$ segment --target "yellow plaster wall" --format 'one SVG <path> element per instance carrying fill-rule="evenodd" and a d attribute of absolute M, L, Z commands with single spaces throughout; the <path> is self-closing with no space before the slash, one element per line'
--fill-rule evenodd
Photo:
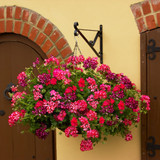
<path fill-rule="evenodd" d="M 112 71 L 118 73 L 122 72 L 125 74 L 140 88 L 140 43 L 138 30 L 132 14 L 130 9 L 130 5 L 139 2 L 136 0 L 1 0 L 0 3 L 1 6 L 8 5 L 16 5 L 30 9 L 35 11 L 51 21 L 54 25 L 55 24 L 64 35 L 68 41 L 73 50 L 74 45 L 73 28 L 73 22 L 78 21 L 81 28 L 99 29 L 99 24 L 103 24 L 104 50 L 104 63 L 110 65 Z M 133 129 L 133 141 L 129 142 L 124 142 L 126 141 L 119 137 L 109 137 L 106 144 L 100 144 L 95 147 L 93 151 L 87 152 L 80 152 L 79 146 L 81 138 L 67 138 L 63 135 L 59 135 L 57 129 L 57 160 L 140 160 L 140 127 L 137 129 Z M 94 56 L 94 54 L 91 50 L 82 39 L 80 36 L 78 39 L 80 48 L 85 56 Z M 91 40 L 94 36 L 94 33 L 85 33 Z"/>

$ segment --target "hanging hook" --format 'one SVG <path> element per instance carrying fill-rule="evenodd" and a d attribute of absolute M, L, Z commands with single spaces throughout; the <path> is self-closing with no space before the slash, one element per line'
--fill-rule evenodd
<path fill-rule="evenodd" d="M 103 27 L 101 24 L 99 30 L 82 29 L 78 29 L 77 26 L 79 25 L 78 22 L 75 22 L 74 25 L 75 30 L 74 32 L 74 36 L 76 36 L 80 35 L 90 47 L 94 52 L 100 59 L 100 62 L 102 65 L 103 61 Z M 80 30 L 87 31 L 96 31 L 97 33 L 93 41 L 88 41 L 86 37 L 84 36 Z M 100 42 L 100 51 L 98 52 L 96 51 L 94 47 L 93 47 L 96 42 L 96 41 L 99 36 Z"/>

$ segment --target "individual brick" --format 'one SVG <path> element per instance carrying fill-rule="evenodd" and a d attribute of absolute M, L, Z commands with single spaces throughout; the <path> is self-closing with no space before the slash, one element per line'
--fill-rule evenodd
<path fill-rule="evenodd" d="M 56 45 L 59 50 L 63 48 L 67 42 L 66 41 L 63 37 L 61 39 L 56 42 Z"/>
<path fill-rule="evenodd" d="M 60 35 L 59 31 L 55 30 L 51 35 L 50 38 L 53 42 L 57 42 L 56 41 L 60 36 Z"/>
<path fill-rule="evenodd" d="M 20 34 L 21 30 L 22 22 L 20 21 L 15 21 L 14 29 L 14 33 Z"/>
<path fill-rule="evenodd" d="M 61 51 L 61 55 L 63 59 L 64 58 L 72 54 L 73 53 L 70 47 L 69 46 L 65 48 Z"/>
<path fill-rule="evenodd" d="M 13 12 L 12 14 L 13 8 L 14 7 L 7 7 L 7 16 L 5 17 L 9 18 L 13 18 Z"/>
<path fill-rule="evenodd" d="M 38 30 L 38 29 L 34 28 L 36 27 L 33 27 L 28 38 L 32 40 L 33 41 L 34 41 L 39 31 Z"/>
<path fill-rule="evenodd" d="M 24 21 L 28 21 L 29 15 L 29 11 L 25 9 L 26 10 L 23 10 L 22 20 Z"/>
<path fill-rule="evenodd" d="M 42 17 L 41 17 L 37 25 L 38 28 L 42 29 L 46 21 L 46 19 Z"/>
<path fill-rule="evenodd" d="M 2 6 L 0 9 L 0 19 L 4 19 L 4 8 Z"/>
<path fill-rule="evenodd" d="M 24 23 L 22 34 L 23 35 L 28 37 L 28 34 L 30 29 L 30 25 L 26 23 Z"/>
<path fill-rule="evenodd" d="M 42 33 L 40 33 L 37 38 L 36 42 L 40 47 L 41 45 L 44 41 L 46 38 L 46 36 Z"/>
<path fill-rule="evenodd" d="M 137 23 L 138 28 L 140 33 L 146 31 L 147 29 L 145 25 L 144 20 L 145 19 L 141 18 L 136 21 Z"/>
<path fill-rule="evenodd" d="M 160 13 L 157 13 L 156 15 L 157 19 L 158 27 L 160 27 Z"/>
<path fill-rule="evenodd" d="M 151 13 L 151 10 L 149 1 L 144 1 L 143 3 L 142 1 L 142 6 L 143 14 L 145 15 Z"/>
<path fill-rule="evenodd" d="M 131 5 L 131 9 L 133 13 L 133 14 L 135 17 L 136 18 L 140 17 L 141 15 L 142 17 L 141 9 L 141 5 L 142 4 L 139 3 Z"/>
<path fill-rule="evenodd" d="M 49 22 L 45 28 L 44 33 L 48 35 L 48 37 L 51 33 L 53 29 L 53 25 L 50 23 Z"/>
<path fill-rule="evenodd" d="M 48 55 L 47 53 L 47 57 L 55 56 L 53 57 L 55 57 L 59 55 L 59 54 L 56 48 L 53 48 L 49 53 Z"/>
<path fill-rule="evenodd" d="M 146 22 L 149 30 L 156 28 L 156 25 L 155 20 L 153 15 L 148 16 L 146 18 Z"/>
<path fill-rule="evenodd" d="M 13 20 L 7 20 L 6 23 L 6 32 L 13 32 Z"/>
<path fill-rule="evenodd" d="M 51 41 L 49 40 L 47 40 L 42 47 L 43 52 L 46 53 L 49 51 L 49 50 L 53 45 Z"/>
<path fill-rule="evenodd" d="M 16 7 L 15 12 L 15 19 L 20 19 L 21 17 L 22 9 L 20 7 Z"/>
<path fill-rule="evenodd" d="M 33 12 L 32 16 L 31 17 L 30 21 L 35 25 L 37 21 L 38 15 L 37 13 Z"/>
<path fill-rule="evenodd" d="M 4 33 L 5 31 L 5 21 L 0 21 L 0 33 Z"/>
<path fill-rule="evenodd" d="M 160 10 L 160 1 L 158 0 L 151 0 L 152 7 L 154 12 L 156 12 Z"/>

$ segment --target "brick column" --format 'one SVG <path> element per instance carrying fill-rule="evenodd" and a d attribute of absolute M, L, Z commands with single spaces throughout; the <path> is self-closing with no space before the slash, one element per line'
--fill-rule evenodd
<path fill-rule="evenodd" d="M 140 33 L 160 27 L 160 0 L 147 0 L 131 5 L 131 9 L 135 18 L 138 28 Z"/>

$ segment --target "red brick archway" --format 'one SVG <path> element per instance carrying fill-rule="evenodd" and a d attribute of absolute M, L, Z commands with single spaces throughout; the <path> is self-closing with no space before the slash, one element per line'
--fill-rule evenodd
<path fill-rule="evenodd" d="M 51 55 L 55 56 L 61 60 L 64 60 L 68 58 L 72 53 L 72 51 L 68 43 L 64 37 L 64 36 L 55 25 L 45 18 L 39 14 L 33 11 L 32 10 L 17 6 L 4 6 L 0 7 L 0 33 L 12 33 L 19 34 L 28 38 L 40 46 L 40 47 L 47 56 L 50 57 Z"/>
<path fill-rule="evenodd" d="M 131 5 L 131 8 L 135 18 L 138 28 L 140 33 L 160 27 L 160 0 L 147 0 Z"/>

